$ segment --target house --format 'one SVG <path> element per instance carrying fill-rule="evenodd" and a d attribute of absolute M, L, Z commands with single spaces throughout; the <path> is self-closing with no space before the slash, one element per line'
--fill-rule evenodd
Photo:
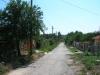
<path fill-rule="evenodd" d="M 96 44 L 100 44 L 100 35 L 96 36 L 92 39 L 94 39 L 94 43 Z"/>

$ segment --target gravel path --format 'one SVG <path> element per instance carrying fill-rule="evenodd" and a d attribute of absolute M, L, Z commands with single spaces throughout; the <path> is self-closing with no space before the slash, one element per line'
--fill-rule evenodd
<path fill-rule="evenodd" d="M 72 63 L 72 59 L 70 58 L 70 54 L 72 54 L 72 53 L 68 51 L 69 50 L 65 47 L 64 43 L 60 43 L 54 50 L 44 56 L 34 63 L 33 63 L 29 65 L 25 68 L 20 68 L 16 70 L 10 72 L 8 75 L 76 75 L 75 72 L 76 72 L 74 68 L 73 68 L 68 64 Z"/>

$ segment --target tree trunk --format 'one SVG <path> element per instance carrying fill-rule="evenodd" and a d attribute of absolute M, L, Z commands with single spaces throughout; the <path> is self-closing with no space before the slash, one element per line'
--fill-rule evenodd
<path fill-rule="evenodd" d="M 16 38 L 16 43 L 17 55 L 20 56 L 21 56 L 20 49 L 20 45 L 19 47 L 20 43 L 21 42 L 17 39 L 19 38 Z"/>

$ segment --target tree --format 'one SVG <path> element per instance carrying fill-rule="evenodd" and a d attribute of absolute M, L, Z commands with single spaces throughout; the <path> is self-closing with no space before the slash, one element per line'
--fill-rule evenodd
<path fill-rule="evenodd" d="M 100 32 L 93 32 L 84 34 L 81 32 L 77 31 L 75 32 L 71 32 L 66 35 L 65 39 L 65 43 L 71 45 L 72 45 L 74 41 L 79 42 L 93 42 L 93 37 L 98 36 L 96 35 L 100 35 Z"/>
<path fill-rule="evenodd" d="M 83 33 L 78 31 L 74 32 L 71 32 L 66 35 L 65 42 L 66 43 L 70 45 L 73 45 L 71 44 L 75 41 L 78 42 L 82 41 Z"/>
<path fill-rule="evenodd" d="M 19 48 L 20 44 L 20 41 L 28 39 L 30 39 L 29 35 L 30 36 L 31 35 L 32 37 L 32 39 L 37 40 L 39 39 L 40 31 L 44 32 L 42 31 L 44 31 L 43 28 L 44 26 L 42 18 L 43 14 L 40 8 L 41 7 L 39 7 L 35 5 L 32 7 L 32 11 L 31 8 L 31 7 L 27 2 L 19 0 L 10 0 L 10 2 L 9 2 L 4 10 L 0 11 L 0 27 L 5 27 L 3 28 L 7 27 L 8 30 L 8 28 L 10 29 L 9 33 L 6 34 L 9 34 L 10 32 L 10 35 L 4 35 L 6 36 L 2 38 L 4 38 L 9 36 L 10 37 L 12 38 L 6 39 L 7 40 L 13 41 L 13 42 L 15 45 L 16 49 L 13 48 L 12 50 L 15 50 L 16 54 L 15 52 L 15 56 L 17 54 L 18 56 L 22 55 L 20 53 L 20 46 Z M 32 36 L 30 33 L 31 33 L 30 28 L 32 29 Z M 11 44 L 10 42 L 9 44 Z"/>
<path fill-rule="evenodd" d="M 61 33 L 59 31 L 58 33 L 58 39 L 61 39 L 62 37 Z"/>

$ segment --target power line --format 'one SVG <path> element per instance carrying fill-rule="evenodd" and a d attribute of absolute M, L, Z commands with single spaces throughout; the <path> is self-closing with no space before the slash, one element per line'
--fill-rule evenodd
<path fill-rule="evenodd" d="M 83 8 L 77 5 L 65 0 L 59 0 L 62 1 L 64 3 L 68 4 L 69 5 L 77 8 L 89 13 L 97 16 L 100 16 L 99 14 L 89 10 L 85 8 Z"/>

